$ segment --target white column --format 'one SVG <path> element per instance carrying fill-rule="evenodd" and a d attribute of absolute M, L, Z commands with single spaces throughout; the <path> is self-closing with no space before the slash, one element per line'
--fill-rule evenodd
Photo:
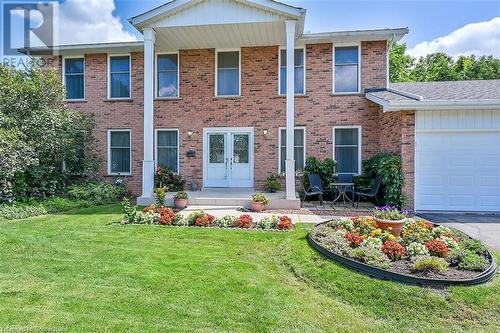
<path fill-rule="evenodd" d="M 296 21 L 286 21 L 286 38 L 287 42 L 286 49 L 286 73 L 287 79 L 286 88 L 286 199 L 289 200 L 296 199 L 295 184 L 295 171 L 294 148 L 294 87 L 294 62 L 295 40 L 295 33 Z"/>
<path fill-rule="evenodd" d="M 144 40 L 144 151 L 143 164 L 142 187 L 142 197 L 145 198 L 152 197 L 154 184 L 154 156 L 153 152 L 154 146 L 153 110 L 154 86 L 154 59 L 155 37 L 155 31 L 151 28 L 145 28 L 143 32 Z"/>

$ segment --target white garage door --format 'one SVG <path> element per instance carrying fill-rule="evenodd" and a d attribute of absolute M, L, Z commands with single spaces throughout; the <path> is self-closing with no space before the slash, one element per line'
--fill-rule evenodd
<path fill-rule="evenodd" d="M 500 128 L 496 129 L 495 122 L 497 116 L 500 120 L 500 115 L 492 111 L 462 112 L 455 111 L 422 113 L 417 113 L 415 182 L 416 190 L 415 206 L 417 210 L 476 211 L 500 211 Z"/>

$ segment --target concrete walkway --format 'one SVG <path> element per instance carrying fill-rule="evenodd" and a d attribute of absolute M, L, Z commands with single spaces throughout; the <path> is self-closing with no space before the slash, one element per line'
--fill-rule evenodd
<path fill-rule="evenodd" d="M 475 239 L 478 239 L 484 243 L 500 251 L 500 214 L 461 213 L 421 213 L 419 216 L 434 223 L 441 224 L 459 229 Z"/>

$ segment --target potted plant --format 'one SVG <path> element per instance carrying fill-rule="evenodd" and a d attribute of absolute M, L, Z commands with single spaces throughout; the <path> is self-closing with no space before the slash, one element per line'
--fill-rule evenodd
<path fill-rule="evenodd" d="M 252 196 L 251 208 L 253 212 L 262 212 L 267 204 L 269 203 L 269 199 L 263 194 L 256 194 Z"/>
<path fill-rule="evenodd" d="M 373 214 L 378 227 L 383 230 L 387 230 L 395 236 L 399 236 L 401 232 L 402 227 L 408 216 L 409 212 L 405 210 L 401 210 L 397 207 L 387 205 L 382 207 L 376 207 Z"/>
<path fill-rule="evenodd" d="M 184 191 L 179 191 L 174 197 L 174 204 L 176 208 L 181 209 L 185 208 L 187 206 L 188 198 L 188 194 Z"/>
<path fill-rule="evenodd" d="M 282 186 L 282 185 L 280 182 L 281 176 L 279 175 L 274 174 L 270 176 L 266 179 L 265 187 L 265 190 L 271 193 L 274 193 L 281 190 Z"/>

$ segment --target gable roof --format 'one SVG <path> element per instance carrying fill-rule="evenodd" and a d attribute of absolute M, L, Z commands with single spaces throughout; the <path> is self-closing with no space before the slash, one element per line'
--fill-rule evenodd
<path fill-rule="evenodd" d="M 129 22 L 139 30 L 149 23 L 174 14 L 189 7 L 196 5 L 207 0 L 171 0 L 171 1 L 129 19 Z M 306 10 L 302 8 L 296 7 L 273 0 L 226 0 L 246 5 L 270 12 L 292 19 L 300 20 L 303 23 Z"/>
<path fill-rule="evenodd" d="M 495 109 L 500 108 L 500 80 L 471 80 L 467 81 L 416 82 L 402 83 L 391 83 L 387 89 L 379 90 L 367 90 L 366 97 L 370 100 L 384 107 L 384 111 L 415 110 L 452 109 L 480 109 L 491 108 Z"/>

